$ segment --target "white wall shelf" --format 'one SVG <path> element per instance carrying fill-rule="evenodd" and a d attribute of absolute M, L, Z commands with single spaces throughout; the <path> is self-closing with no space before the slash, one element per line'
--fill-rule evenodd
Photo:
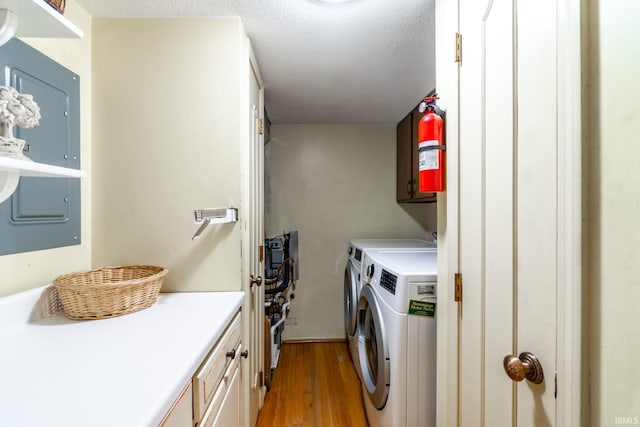
<path fill-rule="evenodd" d="M 78 178 L 85 177 L 86 173 L 82 170 L 67 168 L 29 161 L 9 158 L 5 157 L 0 157 L 0 171 L 18 171 L 21 176 L 38 177 L 53 177 Z"/>
<path fill-rule="evenodd" d="M 15 36 L 21 37 L 71 38 L 82 38 L 85 33 L 43 0 L 0 0 L 0 9 L 6 9 L 15 13 L 18 17 L 18 24 Z"/>
<path fill-rule="evenodd" d="M 49 165 L 30 161 L 14 159 L 5 157 L 0 157 L 0 204 L 11 196 L 17 187 L 20 177 L 47 177 L 70 178 L 81 178 L 86 176 L 85 172 L 80 170 Z"/>

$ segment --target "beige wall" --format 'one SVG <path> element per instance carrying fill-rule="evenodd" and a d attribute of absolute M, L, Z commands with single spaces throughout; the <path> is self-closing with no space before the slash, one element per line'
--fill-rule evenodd
<path fill-rule="evenodd" d="M 429 234 L 426 230 L 435 230 L 435 204 L 399 205 L 395 202 L 396 179 L 396 138 L 394 125 L 274 125 L 271 129 L 272 138 L 265 149 L 266 179 L 265 200 L 267 216 L 266 231 L 268 237 L 278 235 L 283 231 L 298 230 L 300 239 L 299 256 L 300 275 L 285 335 L 287 339 L 314 338 L 344 338 L 343 307 L 343 277 L 347 254 L 347 246 L 350 239 L 371 237 L 426 238 Z"/>
<path fill-rule="evenodd" d="M 89 269 L 91 265 L 91 246 L 92 242 L 91 229 L 91 148 L 91 42 L 92 38 L 91 25 L 91 17 L 73 0 L 68 0 L 64 15 L 84 32 L 84 39 L 51 39 L 23 38 L 22 40 L 80 76 L 81 140 L 81 168 L 89 175 L 81 181 L 81 222 L 82 244 L 74 246 L 18 254 L 0 256 L 0 296 L 6 295 L 39 286 L 50 282 L 58 275 L 75 271 Z"/>
<path fill-rule="evenodd" d="M 616 426 L 616 417 L 631 417 L 631 425 L 640 423 L 640 325 L 640 173 L 638 168 L 640 157 L 640 107 L 638 103 L 640 96 L 640 38 L 637 26 L 637 18 L 640 14 L 640 2 L 591 0 L 590 9 L 589 86 L 588 93 L 590 109 L 587 118 L 590 141 L 587 195 L 590 199 L 588 213 L 589 234 L 591 242 L 588 257 L 588 278 L 590 282 L 591 315 L 590 319 L 591 359 L 591 426 Z"/>
<path fill-rule="evenodd" d="M 163 291 L 240 290 L 241 259 L 240 255 L 241 223 L 210 225 L 198 242 L 190 240 L 197 227 L 194 223 L 193 210 L 199 208 L 238 207 L 240 203 L 240 166 L 241 102 L 246 91 L 239 83 L 246 82 L 241 62 L 246 40 L 240 19 L 234 18 L 209 19 L 95 19 L 94 24 L 94 146 L 95 166 L 94 170 L 93 265 L 98 266 L 128 263 L 151 263 L 168 267 L 170 271 L 163 286 Z"/>

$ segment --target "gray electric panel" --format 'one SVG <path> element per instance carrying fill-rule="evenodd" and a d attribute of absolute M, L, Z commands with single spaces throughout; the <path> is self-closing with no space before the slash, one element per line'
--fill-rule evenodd
<path fill-rule="evenodd" d="M 31 94 L 40 108 L 41 114 L 40 125 L 31 129 L 14 128 L 14 137 L 26 140 L 29 147 L 25 154 L 34 161 L 62 167 L 80 169 L 80 135 L 79 76 L 49 58 L 16 38 L 0 47 L 0 66 L 3 72 L 1 85 L 15 87 L 20 93 Z M 81 244 L 80 195 L 80 180 L 76 178 L 46 178 L 22 177 L 15 193 L 8 199 L 0 204 L 0 255 L 3 255 Z"/>

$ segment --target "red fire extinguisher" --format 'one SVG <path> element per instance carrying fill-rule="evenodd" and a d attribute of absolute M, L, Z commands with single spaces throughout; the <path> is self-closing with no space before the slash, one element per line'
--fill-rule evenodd
<path fill-rule="evenodd" d="M 445 152 L 446 148 L 443 138 L 443 120 L 441 116 L 441 110 L 436 106 L 437 95 L 425 98 L 420 105 L 420 112 L 424 112 L 423 116 L 420 120 L 418 126 L 418 145 L 417 149 L 419 153 L 419 192 L 440 192 L 445 190 Z"/>

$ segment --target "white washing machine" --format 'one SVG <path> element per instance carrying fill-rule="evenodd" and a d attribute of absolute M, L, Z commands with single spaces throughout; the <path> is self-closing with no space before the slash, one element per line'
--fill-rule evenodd
<path fill-rule="evenodd" d="M 437 270 L 437 256 L 435 252 L 371 250 L 364 257 L 363 285 L 357 307 L 357 337 L 363 397 L 370 427 L 436 427 L 436 318 Z"/>
<path fill-rule="evenodd" d="M 377 249 L 397 250 L 414 249 L 424 251 L 437 252 L 437 247 L 436 243 L 418 239 L 354 239 L 349 242 L 348 253 L 348 259 L 344 276 L 344 314 L 346 335 L 349 343 L 350 352 L 353 363 L 359 377 L 361 378 L 360 367 L 358 359 L 358 349 L 356 333 L 356 315 L 359 296 L 362 285 L 362 273 L 363 275 L 362 263 L 364 255 L 368 250 Z"/>

